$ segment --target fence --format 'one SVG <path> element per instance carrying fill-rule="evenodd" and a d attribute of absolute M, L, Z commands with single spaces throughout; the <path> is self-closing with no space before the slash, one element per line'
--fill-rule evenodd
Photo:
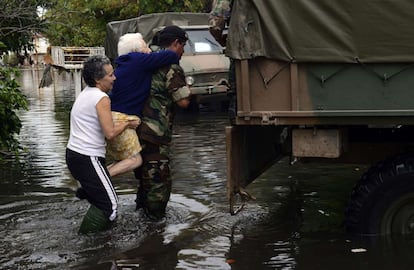
<path fill-rule="evenodd" d="M 106 50 L 102 47 L 52 47 L 51 52 L 54 65 L 60 66 L 66 69 L 82 69 L 83 62 L 90 56 L 95 55 L 104 55 Z"/>

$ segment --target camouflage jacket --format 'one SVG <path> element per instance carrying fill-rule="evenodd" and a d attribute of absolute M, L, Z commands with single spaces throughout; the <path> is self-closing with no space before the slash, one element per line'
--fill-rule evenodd
<path fill-rule="evenodd" d="M 218 30 L 223 31 L 230 18 L 232 1 L 230 0 L 214 0 L 213 4 L 212 9 L 209 16 L 209 27 Z"/>
<path fill-rule="evenodd" d="M 141 119 L 142 123 L 138 128 L 138 134 L 139 138 L 153 143 L 159 145 L 167 145 L 171 141 L 172 135 L 172 127 L 174 115 L 175 102 L 190 96 L 190 90 L 186 84 L 184 70 L 178 65 L 177 64 L 166 66 L 161 68 L 153 74 L 151 85 L 150 94 L 144 106 Z"/>
<path fill-rule="evenodd" d="M 208 23 L 210 32 L 217 41 L 223 46 L 225 46 L 226 40 L 225 34 L 223 36 L 223 31 L 228 23 L 229 23 L 232 5 L 232 0 L 214 0 L 211 12 L 210 11 Z"/>

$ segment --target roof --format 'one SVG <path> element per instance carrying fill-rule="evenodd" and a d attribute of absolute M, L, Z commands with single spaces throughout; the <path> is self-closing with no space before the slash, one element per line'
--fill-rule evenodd
<path fill-rule="evenodd" d="M 155 13 L 143 15 L 138 17 L 120 21 L 109 22 L 106 27 L 105 52 L 108 57 L 113 59 L 117 57 L 117 45 L 119 37 L 127 33 L 133 33 L 138 32 L 142 34 L 144 39 L 148 42 L 152 37 L 155 30 L 158 30 L 162 27 L 169 25 L 185 26 L 196 25 L 204 25 L 208 24 L 208 13 L 171 12 L 166 13 Z"/>
<path fill-rule="evenodd" d="M 354 63 L 359 61 L 364 63 L 393 62 L 414 62 L 414 2 L 403 0 L 293 0 L 234 0 L 230 24 L 226 54 L 231 57 L 238 59 L 248 59 L 261 56 L 284 61 L 309 62 L 335 62 Z"/>

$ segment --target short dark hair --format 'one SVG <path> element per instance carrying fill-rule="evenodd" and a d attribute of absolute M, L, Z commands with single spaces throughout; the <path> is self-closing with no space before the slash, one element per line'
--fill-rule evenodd
<path fill-rule="evenodd" d="M 88 57 L 85 61 L 83 67 L 82 76 L 86 84 L 91 87 L 95 87 L 96 85 L 96 80 L 97 80 L 101 79 L 107 75 L 105 70 L 104 67 L 106 65 L 111 64 L 111 62 L 109 58 L 103 55 L 95 55 Z"/>
<path fill-rule="evenodd" d="M 152 40 L 152 45 L 156 45 L 164 48 L 169 46 L 170 45 L 177 39 L 182 43 L 184 43 L 188 40 L 188 36 L 186 32 L 181 28 L 177 26 L 173 25 L 164 28 L 156 33 Z"/>

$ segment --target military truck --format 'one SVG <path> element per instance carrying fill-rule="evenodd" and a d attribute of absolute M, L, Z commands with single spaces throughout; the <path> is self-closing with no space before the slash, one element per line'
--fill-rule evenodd
<path fill-rule="evenodd" d="M 332 162 L 370 164 L 350 194 L 345 213 L 344 221 L 347 232 L 370 235 L 399 233 L 406 234 L 414 232 L 414 156 L 413 152 L 414 130 L 414 31 L 413 23 L 414 4 L 401 0 L 386 1 L 328 0 L 289 1 L 275 0 L 234 0 L 228 34 L 226 54 L 236 61 L 237 114 L 233 125 L 226 128 L 228 194 L 230 202 L 230 211 L 233 215 L 239 211 L 235 206 L 236 199 L 248 200 L 249 195 L 245 190 L 251 182 L 278 159 L 289 156 L 296 160 L 324 160 Z"/>
<path fill-rule="evenodd" d="M 176 12 L 167 12 L 165 13 L 156 13 L 148 14 L 126 20 L 109 22 L 106 27 L 105 52 L 109 58 L 114 59 L 117 57 L 117 44 L 120 36 L 126 33 L 131 33 L 138 32 L 142 34 L 146 42 L 150 45 L 153 35 L 157 31 L 168 25 L 176 25 L 181 27 L 187 32 L 189 39 L 184 49 L 185 51 L 179 63 L 183 68 L 185 72 L 187 82 L 190 86 L 192 93 L 191 109 L 196 110 L 202 109 L 212 111 L 220 111 L 227 107 L 228 100 L 227 96 L 228 88 L 228 80 L 229 60 L 224 53 L 224 49 L 214 38 L 210 33 L 208 29 L 208 13 Z"/>

